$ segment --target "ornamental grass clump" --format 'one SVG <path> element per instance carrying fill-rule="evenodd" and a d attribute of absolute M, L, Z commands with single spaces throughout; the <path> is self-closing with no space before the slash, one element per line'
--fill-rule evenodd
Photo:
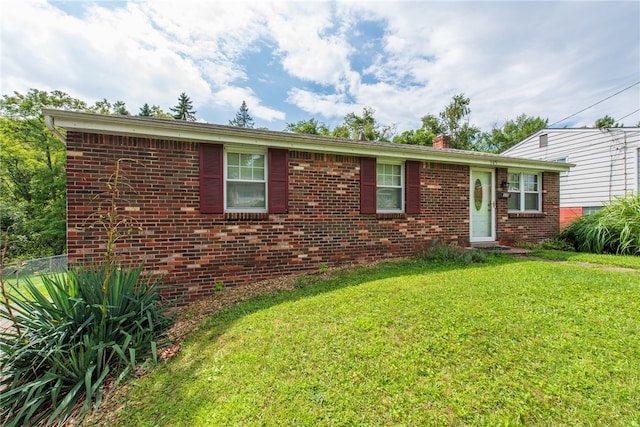
<path fill-rule="evenodd" d="M 625 198 L 618 198 L 611 203 L 595 213 L 578 218 L 562 232 L 561 237 L 570 244 L 578 251 L 601 254 L 640 255 L 640 194 Z"/>
<path fill-rule="evenodd" d="M 0 362 L 2 366 L 0 385 L 1 416 L 7 426 L 13 426 L 62 423 L 79 408 L 78 414 L 85 414 L 92 406 L 100 406 L 105 381 L 110 378 L 118 382 L 136 370 L 156 361 L 157 348 L 163 343 L 163 334 L 171 321 L 160 304 L 157 280 L 142 278 L 142 266 L 116 266 L 109 270 L 103 265 L 67 271 L 63 274 L 43 278 L 44 292 L 29 282 L 9 297 L 14 327 L 0 333 Z M 102 285 L 108 274 L 110 283 L 106 300 L 103 299 Z M 0 317 L 10 318 L 7 307 L 0 307 Z M 107 308 L 107 315 L 103 316 L 103 307 Z"/>

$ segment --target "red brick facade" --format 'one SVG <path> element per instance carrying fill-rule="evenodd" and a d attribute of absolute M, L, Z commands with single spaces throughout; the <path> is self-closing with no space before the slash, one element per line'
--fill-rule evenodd
<path fill-rule="evenodd" d="M 542 211 L 538 213 L 508 213 L 507 207 L 508 199 L 496 198 L 497 211 L 496 216 L 496 234 L 500 244 L 515 245 L 525 242 L 532 243 L 538 243 L 555 237 L 559 230 L 559 173 L 544 172 L 542 178 Z M 496 169 L 496 184 L 507 180 L 507 169 Z"/>
<path fill-rule="evenodd" d="M 200 214 L 199 185 L 199 143 L 92 134 L 67 131 L 68 252 L 70 263 L 94 261 L 103 256 L 105 244 L 104 233 L 98 228 L 90 228 L 90 215 L 97 212 L 106 177 L 113 172 L 116 159 L 126 158 L 122 173 L 133 190 L 123 196 L 119 207 L 142 229 L 117 241 L 117 253 L 123 260 L 144 261 L 148 270 L 164 276 L 163 284 L 170 285 L 166 297 L 187 302 L 213 293 L 217 285 L 234 286 L 286 274 L 315 270 L 324 265 L 331 267 L 380 259 L 409 256 L 437 238 L 462 246 L 469 244 L 469 166 L 420 161 L 420 214 L 360 214 L 360 157 L 326 153 L 289 151 L 288 202 L 287 213 L 275 214 L 262 213 Z M 538 241 L 551 237 L 558 227 L 558 173 L 544 173 L 543 214 L 514 215 L 506 213 L 507 199 L 497 199 L 496 233 L 500 242 Z M 506 179 L 506 169 L 497 169 L 496 182 Z"/>

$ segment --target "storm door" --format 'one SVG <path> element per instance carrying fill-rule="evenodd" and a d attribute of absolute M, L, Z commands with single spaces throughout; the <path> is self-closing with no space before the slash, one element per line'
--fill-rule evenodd
<path fill-rule="evenodd" d="M 487 170 L 471 169 L 470 192 L 470 242 L 495 241 L 495 218 L 494 209 L 495 203 L 493 187 L 494 175 L 494 170 Z"/>

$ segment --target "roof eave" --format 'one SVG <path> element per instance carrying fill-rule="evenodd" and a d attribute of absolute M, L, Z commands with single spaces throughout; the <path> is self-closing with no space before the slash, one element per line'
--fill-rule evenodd
<path fill-rule="evenodd" d="M 527 168 L 558 172 L 566 172 L 573 165 L 503 156 L 494 154 L 389 143 L 366 142 L 312 135 L 241 128 L 175 120 L 162 120 L 125 116 L 92 114 L 50 109 L 42 109 L 46 124 L 52 131 L 57 132 L 56 127 L 83 132 L 139 137 L 149 137 L 168 140 L 191 141 L 206 143 L 220 143 L 265 146 L 294 150 L 318 152 L 330 152 L 336 154 L 360 156 L 383 156 L 389 158 L 407 159 L 469 165 L 479 167 Z"/>

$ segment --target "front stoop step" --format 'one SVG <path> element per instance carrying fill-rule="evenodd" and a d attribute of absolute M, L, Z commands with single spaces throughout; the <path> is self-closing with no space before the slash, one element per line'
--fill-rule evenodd
<path fill-rule="evenodd" d="M 474 242 L 470 244 L 470 248 L 485 250 L 491 252 L 510 254 L 518 255 L 522 254 L 526 254 L 531 252 L 531 250 L 522 248 L 515 248 L 508 246 L 501 245 L 496 241 L 490 241 L 488 242 Z"/>
<path fill-rule="evenodd" d="M 484 241 L 482 242 L 474 242 L 470 243 L 470 247 L 475 248 L 492 248 L 500 246 L 498 241 Z"/>

